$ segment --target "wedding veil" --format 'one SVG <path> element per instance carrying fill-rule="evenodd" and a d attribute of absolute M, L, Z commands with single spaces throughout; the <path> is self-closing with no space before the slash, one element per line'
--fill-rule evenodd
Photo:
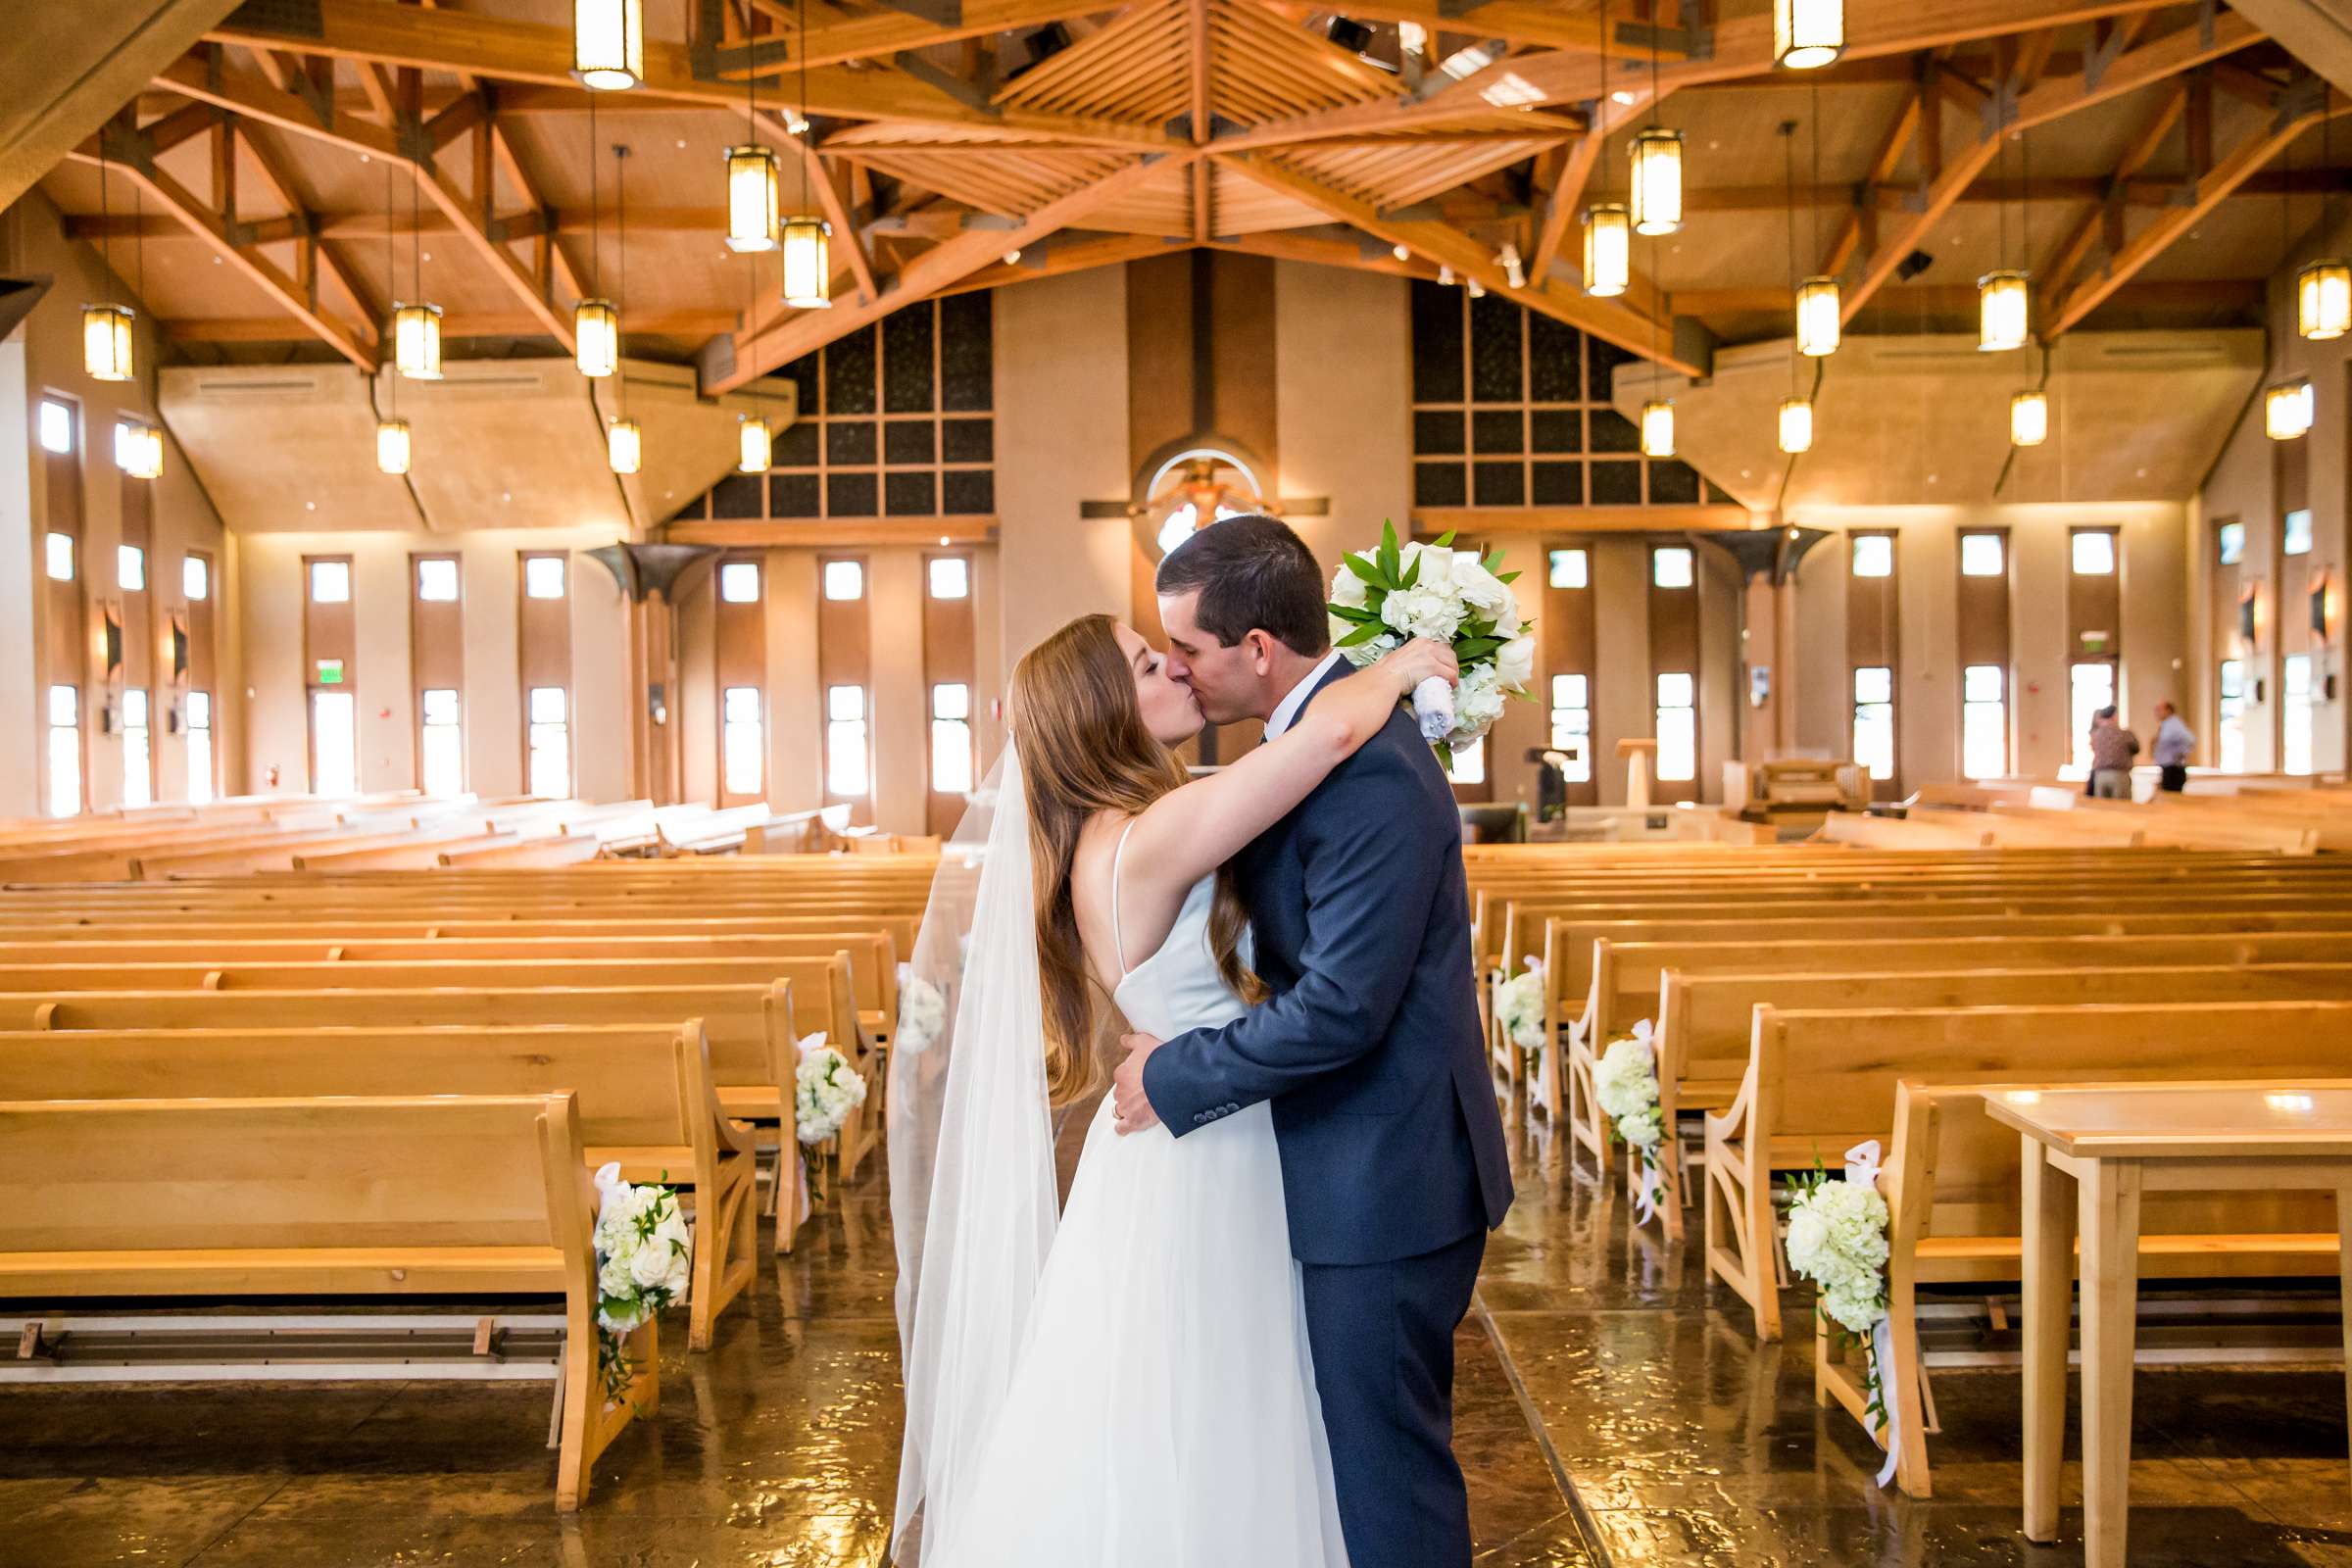
<path fill-rule="evenodd" d="M 1029 814 L 1018 756 L 1009 744 L 944 849 L 906 981 L 939 987 L 947 1020 L 935 1039 L 890 1054 L 886 1116 L 906 1419 L 893 1541 L 897 1562 L 919 1507 L 927 1539 L 942 1540 L 1005 1394 L 1057 1217 L 1052 1124 L 1045 1077 L 1043 1001 L 1036 946 Z"/>

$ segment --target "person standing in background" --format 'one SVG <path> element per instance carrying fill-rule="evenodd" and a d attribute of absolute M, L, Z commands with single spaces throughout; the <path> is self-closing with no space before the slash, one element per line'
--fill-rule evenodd
<path fill-rule="evenodd" d="M 2133 758 L 2142 750 L 2136 735 L 2121 724 L 2117 708 L 2111 705 L 2098 710 L 2094 714 L 2088 738 L 2091 761 L 2090 794 L 2096 798 L 2127 800 L 2132 799 L 2131 772 Z"/>
<path fill-rule="evenodd" d="M 2180 717 L 2175 705 L 2169 700 L 2160 700 L 2154 707 L 2158 724 L 2152 748 L 2152 760 L 2161 770 L 2160 789 L 2165 792 L 2181 793 L 2187 780 L 2187 763 L 2196 744 L 2196 737 Z"/>

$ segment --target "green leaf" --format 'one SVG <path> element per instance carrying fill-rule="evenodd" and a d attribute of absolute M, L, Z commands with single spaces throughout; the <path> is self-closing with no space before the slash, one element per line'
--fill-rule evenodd
<path fill-rule="evenodd" d="M 1497 572 L 1504 561 L 1504 553 L 1498 548 L 1490 553 L 1482 563 L 1483 567 L 1492 574 Z"/>
<path fill-rule="evenodd" d="M 1501 640 L 1492 637 L 1457 638 L 1452 646 L 1458 661 L 1464 662 L 1489 657 L 1495 653 L 1502 645 Z"/>
<path fill-rule="evenodd" d="M 1510 572 L 1497 574 L 1497 580 L 1507 585 L 1517 580 L 1523 573 L 1517 569 Z"/>
<path fill-rule="evenodd" d="M 1406 569 L 1397 584 L 1399 590 L 1409 590 L 1416 585 L 1423 557 L 1417 556 Z"/>
<path fill-rule="evenodd" d="M 1371 585 L 1384 588 L 1390 585 L 1378 568 L 1359 555 L 1353 553 L 1343 556 L 1343 564 L 1352 574 Z"/>
<path fill-rule="evenodd" d="M 1456 536 L 1456 530 L 1448 530 L 1433 541 L 1433 546 L 1437 548 L 1449 548 Z"/>
<path fill-rule="evenodd" d="M 1383 628 L 1378 622 L 1361 626 L 1339 641 L 1336 646 L 1342 648 L 1360 646 L 1375 640 L 1382 632 Z"/>
<path fill-rule="evenodd" d="M 1342 605 L 1335 602 L 1326 605 L 1327 611 L 1331 615 L 1356 625 L 1381 623 L 1381 616 L 1376 612 L 1366 609 Z"/>

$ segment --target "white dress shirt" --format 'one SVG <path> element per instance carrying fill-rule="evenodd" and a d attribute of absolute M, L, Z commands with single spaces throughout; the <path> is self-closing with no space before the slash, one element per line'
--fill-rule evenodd
<path fill-rule="evenodd" d="M 1265 727 L 1264 738 L 1270 741 L 1284 734 L 1295 722 L 1309 696 L 1330 670 L 1343 660 L 1343 655 L 1335 647 L 1291 689 L 1274 710 Z"/>

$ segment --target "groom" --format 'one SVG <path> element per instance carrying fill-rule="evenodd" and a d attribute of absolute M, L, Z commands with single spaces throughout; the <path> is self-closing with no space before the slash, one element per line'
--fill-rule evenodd
<path fill-rule="evenodd" d="M 1499 1224 L 1512 1197 L 1502 1132 L 1482 1045 L 1457 813 L 1448 781 L 1404 710 L 1299 807 L 1243 852 L 1236 863 L 1254 930 L 1255 967 L 1275 996 L 1232 1024 L 1164 1041 L 1132 1035 L 1113 1086 L 1123 1133 L 1163 1121 L 1176 1137 L 1271 1099 L 1288 1210 L 1350 1568 L 1458 1568 L 1472 1557 L 1465 1486 L 1451 1449 L 1452 1335 L 1470 1306 L 1488 1229 Z M 1279 520 L 1240 515 L 1200 530 L 1164 558 L 1154 585 L 1169 640 L 1168 674 L 1192 687 L 1210 722 L 1262 719 L 1269 739 L 1287 729 L 1316 693 L 1351 670 L 1329 645 L 1322 574 L 1309 549 Z"/>

